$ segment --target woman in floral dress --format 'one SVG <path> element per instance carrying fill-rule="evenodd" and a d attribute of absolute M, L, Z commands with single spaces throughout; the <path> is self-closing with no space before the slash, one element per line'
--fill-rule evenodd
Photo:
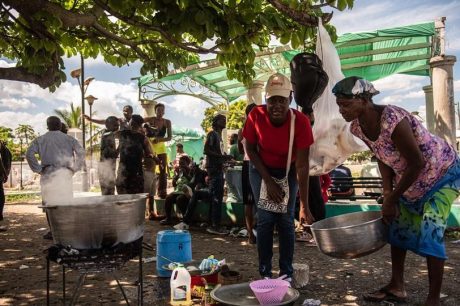
<path fill-rule="evenodd" d="M 336 84 L 333 89 L 340 112 L 345 120 L 351 123 L 351 132 L 365 142 L 378 159 L 379 168 L 382 175 L 384 201 L 382 207 L 383 221 L 389 225 L 389 242 L 391 246 L 392 276 L 390 282 L 384 287 L 363 297 L 367 300 L 378 302 L 385 300 L 406 301 L 407 297 L 404 285 L 404 268 L 406 252 L 410 250 L 419 255 L 426 257 L 428 269 L 429 291 L 425 304 L 432 306 L 440 305 L 440 294 L 446 255 L 443 239 L 449 213 L 453 202 L 459 194 L 460 178 L 460 162 L 456 151 L 444 140 L 430 133 L 426 129 L 415 117 L 400 107 L 389 105 L 375 105 L 371 98 L 379 93 L 370 82 L 358 77 L 348 77 Z"/>

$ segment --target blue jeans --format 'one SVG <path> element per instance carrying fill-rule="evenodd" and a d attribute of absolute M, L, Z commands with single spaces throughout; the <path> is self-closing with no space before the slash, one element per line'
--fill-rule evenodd
<path fill-rule="evenodd" d="M 291 278 L 293 272 L 292 261 L 293 261 L 295 234 L 294 216 L 295 202 L 298 186 L 295 168 L 291 167 L 288 178 L 289 186 L 289 198 L 287 210 L 286 214 L 276 213 L 257 208 L 257 243 L 259 262 L 259 272 L 262 277 L 272 277 L 273 238 L 274 226 L 277 226 L 279 237 L 279 261 L 280 275 L 286 275 Z M 262 178 L 252 163 L 250 163 L 249 172 L 249 177 L 255 203 L 257 204 L 259 200 Z M 285 174 L 286 169 L 277 169 L 269 168 L 268 171 L 273 177 L 282 178 Z"/>
<path fill-rule="evenodd" d="M 209 190 L 211 201 L 211 222 L 213 227 L 219 227 L 221 220 L 221 212 L 223 200 L 224 190 L 224 174 L 222 169 L 218 169 L 208 168 L 209 184 Z"/>

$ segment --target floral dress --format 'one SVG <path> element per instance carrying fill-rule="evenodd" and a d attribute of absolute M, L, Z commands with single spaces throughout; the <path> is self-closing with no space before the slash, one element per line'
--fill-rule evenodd
<path fill-rule="evenodd" d="M 354 120 L 351 125 L 351 132 L 365 142 L 379 160 L 391 168 L 395 173 L 393 185 L 397 185 L 407 167 L 407 162 L 397 149 L 391 137 L 395 128 L 403 119 L 407 119 L 411 127 L 417 143 L 425 161 L 425 165 L 418 177 L 404 193 L 400 200 L 400 217 L 390 225 L 389 242 L 393 245 L 403 249 L 407 249 L 424 256 L 432 256 L 440 258 L 446 258 L 443 240 L 444 232 L 452 203 L 459 196 L 460 178 L 460 164 L 456 151 L 444 140 L 432 134 L 412 115 L 400 107 L 388 105 L 384 108 L 381 118 L 381 129 L 379 137 L 374 141 L 367 138 L 361 129 L 358 120 Z"/>

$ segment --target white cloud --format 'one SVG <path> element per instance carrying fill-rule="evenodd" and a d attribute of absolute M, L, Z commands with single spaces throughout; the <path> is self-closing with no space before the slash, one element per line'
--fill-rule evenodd
<path fill-rule="evenodd" d="M 7 112 L 2 112 L 2 116 L 0 116 L 0 126 L 4 126 L 13 129 L 17 128 L 19 124 L 27 124 L 32 126 L 37 133 L 43 134 L 47 132 L 46 125 L 46 119 L 49 115 L 42 112 L 34 114 L 23 112 L 19 112 L 5 111 Z"/>
<path fill-rule="evenodd" d="M 460 80 L 455 80 L 453 84 L 454 84 L 454 91 L 460 91 Z"/>
<path fill-rule="evenodd" d="M 413 76 L 409 75 L 395 74 L 397 75 L 392 75 L 382 79 L 373 82 L 375 88 L 381 92 L 384 92 L 388 90 L 401 91 L 406 91 L 414 89 L 421 89 L 424 85 L 428 85 L 430 81 L 428 77 Z"/>
<path fill-rule="evenodd" d="M 209 105 L 205 103 L 201 100 L 197 98 L 192 97 L 183 95 L 172 96 L 172 101 L 167 103 L 168 106 L 173 108 L 177 112 L 187 117 L 191 117 L 197 119 L 203 118 L 204 111 Z"/>
<path fill-rule="evenodd" d="M 379 102 L 382 104 L 395 104 L 402 101 L 404 96 L 402 95 L 390 95 L 385 97 Z"/>
<path fill-rule="evenodd" d="M 339 34 L 380 29 L 406 25 L 422 22 L 432 21 L 441 16 L 447 16 L 447 27 L 459 18 L 457 13 L 460 9 L 460 2 L 451 0 L 447 3 L 443 2 L 434 4 L 422 4 L 418 1 L 414 1 L 400 2 L 396 5 L 390 1 L 376 4 L 364 5 L 356 1 L 353 9 L 342 12 L 335 11 L 331 23 L 336 26 Z"/>
<path fill-rule="evenodd" d="M 28 99 L 24 98 L 15 99 L 17 98 L 7 98 L 5 99 L 0 99 L 0 107 L 2 107 L 13 110 L 34 108 L 37 106 Z"/>
<path fill-rule="evenodd" d="M 13 67 L 17 64 L 13 63 L 10 63 L 4 60 L 0 60 L 0 68 L 6 68 Z"/>
<path fill-rule="evenodd" d="M 412 91 L 406 94 L 405 97 L 406 98 L 410 99 L 419 98 L 424 98 L 425 96 L 425 94 L 423 90 L 418 90 L 420 91 Z"/>

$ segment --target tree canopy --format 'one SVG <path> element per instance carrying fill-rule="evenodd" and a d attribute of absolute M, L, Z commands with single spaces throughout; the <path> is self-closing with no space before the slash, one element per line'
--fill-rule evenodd
<path fill-rule="evenodd" d="M 241 99 L 229 105 L 228 110 L 226 113 L 227 121 L 227 129 L 238 129 L 242 128 L 245 120 L 245 109 L 247 104 L 247 100 Z M 215 115 L 221 112 L 224 112 L 225 108 L 225 103 L 220 105 L 213 106 L 205 109 L 204 117 L 201 126 L 205 132 L 209 132 L 212 128 L 212 120 Z"/>
<path fill-rule="evenodd" d="M 53 90 L 66 80 L 63 58 L 80 54 L 85 58 L 102 56 L 108 64 L 120 66 L 139 60 L 143 63 L 140 74 L 151 73 L 158 77 L 164 76 L 172 64 L 175 68 L 184 67 L 199 60 L 198 54 L 214 53 L 221 64 L 228 66 L 228 76 L 248 84 L 254 74 L 252 67 L 257 49 L 263 49 L 268 46 L 271 38 L 275 37 L 285 44 L 289 43 L 295 48 L 301 47 L 313 38 L 319 15 L 327 23 L 333 14 L 321 12 L 322 7 L 334 7 L 340 10 L 353 7 L 353 0 L 154 0 L 150 1 L 128 0 L 4 0 L 0 8 L 0 56 L 16 62 L 16 67 L 0 67 L 0 79 L 4 79 L 29 82 Z M 328 27 L 330 31 L 334 35 L 334 27 Z"/>

